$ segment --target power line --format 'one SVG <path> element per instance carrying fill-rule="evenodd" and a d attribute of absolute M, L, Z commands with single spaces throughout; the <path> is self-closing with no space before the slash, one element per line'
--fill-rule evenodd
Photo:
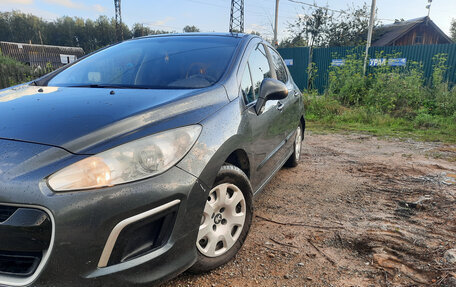
<path fill-rule="evenodd" d="M 351 13 L 345 12 L 347 11 L 332 9 L 328 7 L 319 6 L 315 4 L 311 4 L 296 0 L 287 0 L 290 2 L 303 5 L 312 7 L 317 8 L 323 9 L 329 11 L 337 12 L 337 13 L 349 15 Z M 377 19 L 380 20 L 386 21 L 390 21 L 394 22 L 396 20 L 388 19 Z M 369 18 L 369 16 L 364 16 L 367 18 Z"/>
<path fill-rule="evenodd" d="M 319 6 L 315 4 L 311 4 L 295 0 L 289 0 L 287 1 L 295 3 L 312 7 L 316 8 L 320 8 L 326 10 L 340 13 L 344 14 L 348 14 L 347 12 L 340 10 L 331 9 L 327 7 L 325 7 Z"/>

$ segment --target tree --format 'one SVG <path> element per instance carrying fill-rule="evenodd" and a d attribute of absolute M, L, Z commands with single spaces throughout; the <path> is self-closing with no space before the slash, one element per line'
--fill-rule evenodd
<path fill-rule="evenodd" d="M 339 12 L 330 12 L 325 8 L 310 8 L 307 11 L 303 6 L 304 15 L 299 17 L 294 23 L 289 24 L 289 31 L 291 36 L 281 42 L 280 47 L 310 46 L 315 47 L 340 46 L 355 46 L 362 45 L 366 42 L 369 17 L 369 11 L 368 7 L 365 3 L 362 7 L 349 7 L 343 11 Z"/>
<path fill-rule="evenodd" d="M 193 26 L 188 25 L 184 27 L 183 30 L 184 33 L 195 32 L 200 32 L 200 29 L 195 26 L 191 25 Z"/>
<path fill-rule="evenodd" d="M 330 23 L 327 37 L 328 41 L 327 46 L 355 46 L 364 45 L 367 39 L 368 27 L 370 15 L 369 12 L 369 7 L 364 3 L 363 7 L 355 8 L 350 8 L 346 10 L 347 13 L 341 15 L 337 18 L 331 16 L 331 23 Z"/>
<path fill-rule="evenodd" d="M 165 34 L 170 33 L 170 32 L 162 30 L 155 30 L 151 29 L 148 27 L 144 26 L 144 24 L 136 23 L 135 25 L 134 23 L 131 33 L 134 38 L 139 37 L 151 35 Z"/>
<path fill-rule="evenodd" d="M 12 12 L 0 12 L 0 41 L 4 41 L 24 43 L 40 44 L 82 47 L 86 53 L 88 53 L 106 46 L 117 42 L 116 36 L 115 19 L 105 16 L 101 16 L 95 20 L 73 17 L 64 16 L 52 21 L 46 21 L 38 17 L 31 14 L 24 14 L 17 10 Z M 134 24 L 131 30 L 124 22 L 121 28 L 125 39 L 150 35 L 169 33 L 168 31 L 160 30 L 154 30 L 141 24 Z M 195 31 L 199 29 L 194 26 L 186 26 L 191 30 Z"/>
<path fill-rule="evenodd" d="M 291 39 L 288 39 L 286 43 L 304 44 L 304 46 L 316 47 L 325 46 L 327 33 L 328 29 L 328 25 L 331 19 L 331 15 L 328 14 L 328 10 L 322 8 L 318 8 L 313 10 L 311 14 L 298 17 L 295 23 L 289 25 L 289 30 L 292 35 Z"/>
<path fill-rule="evenodd" d="M 456 19 L 453 19 L 451 23 L 450 31 L 452 40 L 455 42 L 456 42 Z"/>
<path fill-rule="evenodd" d="M 151 35 L 152 31 L 149 27 L 144 26 L 144 24 L 136 23 L 133 25 L 132 32 L 134 38 L 135 36 L 135 38 L 144 36 Z"/>

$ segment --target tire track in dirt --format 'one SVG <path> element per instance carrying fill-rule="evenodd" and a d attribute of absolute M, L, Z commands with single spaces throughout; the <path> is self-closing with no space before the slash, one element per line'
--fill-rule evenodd
<path fill-rule="evenodd" d="M 256 200 L 255 205 L 257 215 L 243 248 L 233 261 L 218 269 L 203 275 L 184 274 L 163 286 L 426 286 L 448 286 L 456 272 L 456 266 L 447 264 L 443 258 L 444 251 L 456 247 L 456 186 L 445 184 L 446 175 L 456 170 L 455 162 L 444 160 L 456 158 L 455 146 L 390 139 L 386 140 L 364 135 L 316 134 L 306 134 L 300 165 L 294 169 L 282 169 Z M 437 159 L 430 157 L 435 150 L 445 152 L 445 156 Z"/>

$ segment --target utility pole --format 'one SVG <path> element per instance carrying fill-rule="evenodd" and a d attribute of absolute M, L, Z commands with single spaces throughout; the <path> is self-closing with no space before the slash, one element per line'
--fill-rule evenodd
<path fill-rule="evenodd" d="M 278 29 L 278 14 L 279 4 L 279 0 L 276 0 L 275 17 L 274 33 L 274 37 L 273 44 L 276 48 L 278 45 L 278 41 L 277 37 Z"/>
<path fill-rule="evenodd" d="M 368 35 L 367 39 L 365 55 L 363 72 L 365 76 L 366 73 L 368 56 L 369 49 L 371 45 L 373 28 L 375 19 L 376 1 L 377 0 L 372 0 L 370 17 L 368 31 Z"/>
<path fill-rule="evenodd" d="M 229 31 L 232 32 L 244 33 L 244 0 L 233 0 L 231 1 L 231 5 L 230 22 Z"/>
<path fill-rule="evenodd" d="M 121 18 L 121 0 L 114 0 L 115 7 L 115 11 L 116 29 L 116 38 L 118 42 L 124 41 L 123 40 L 122 19 Z"/>

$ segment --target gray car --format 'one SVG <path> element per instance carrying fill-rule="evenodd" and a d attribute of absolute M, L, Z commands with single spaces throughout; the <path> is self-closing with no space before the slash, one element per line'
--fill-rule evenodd
<path fill-rule="evenodd" d="M 303 100 L 282 58 L 272 46 L 257 36 L 238 34 L 185 34 L 181 35 L 164 35 L 134 39 L 100 50 L 35 81 L 0 91 L 0 286 L 147 286 L 167 280 L 188 269 L 193 272 L 205 272 L 224 264 L 234 257 L 247 237 L 253 216 L 253 199 L 284 164 L 292 167 L 298 165 L 305 126 Z"/>

